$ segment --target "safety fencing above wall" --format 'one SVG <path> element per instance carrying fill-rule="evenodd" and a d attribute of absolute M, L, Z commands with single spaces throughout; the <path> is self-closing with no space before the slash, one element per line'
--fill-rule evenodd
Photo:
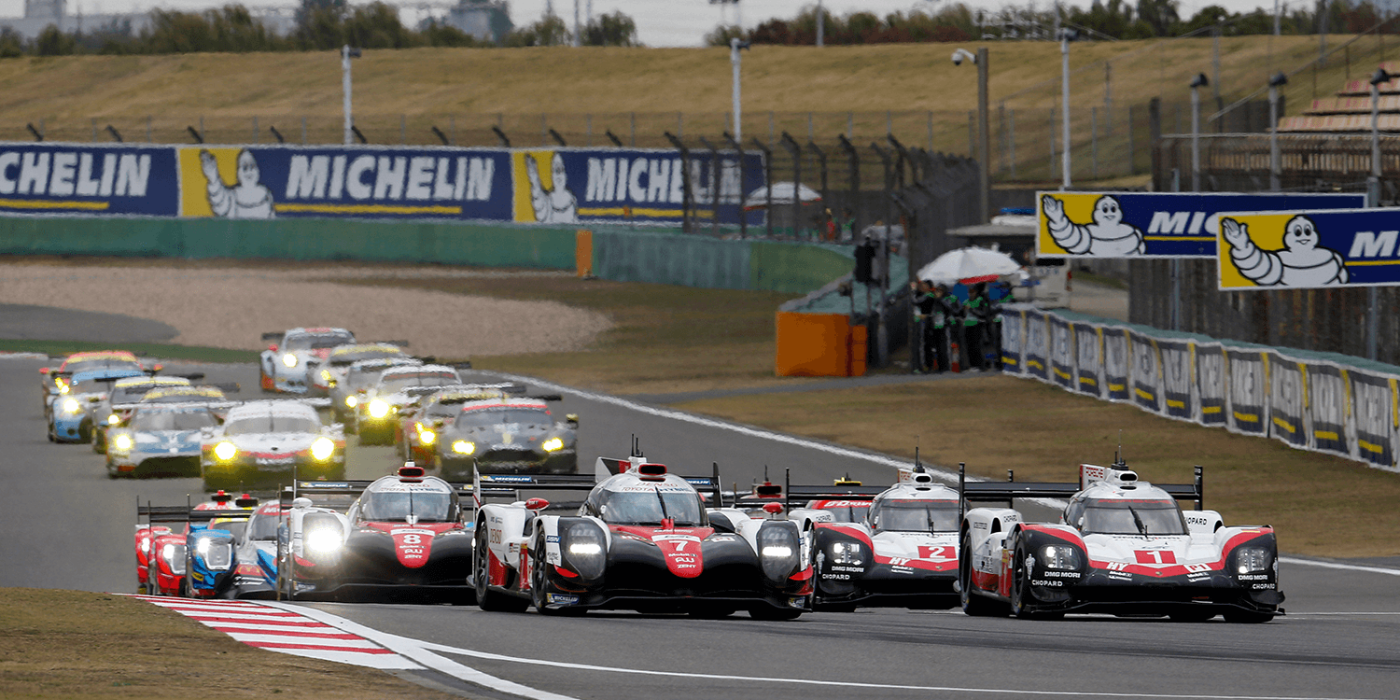
<path fill-rule="evenodd" d="M 690 158 L 676 150 L 634 149 L 512 149 L 425 147 L 176 146 L 0 143 L 0 215 L 125 216 L 244 219 L 313 218 L 480 221 L 532 224 L 571 224 L 583 222 L 670 223 L 700 219 L 755 226 L 764 222 L 764 209 L 745 206 L 744 195 L 761 189 L 767 180 L 763 154 L 716 153 L 712 157 Z"/>
<path fill-rule="evenodd" d="M 1246 435 L 1271 436 L 1295 448 L 1322 452 L 1357 460 L 1382 469 L 1400 472 L 1400 368 L 1343 356 L 1237 343 L 1133 325 L 1108 323 L 1068 311 L 1050 311 L 1016 305 L 1007 307 L 1007 323 L 1002 324 L 1005 373 L 1036 378 L 1074 392 L 1115 402 L 1130 403 L 1150 413 Z"/>

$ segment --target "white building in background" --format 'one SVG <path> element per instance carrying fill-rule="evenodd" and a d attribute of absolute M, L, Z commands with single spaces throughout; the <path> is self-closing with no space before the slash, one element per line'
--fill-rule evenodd
<path fill-rule="evenodd" d="M 149 16 L 143 13 L 97 14 L 67 14 L 67 0 L 25 0 L 25 15 L 21 18 L 0 18 L 0 27 L 11 29 L 26 39 L 35 39 L 47 26 L 54 25 L 66 33 L 91 32 L 107 27 L 120 26 L 129 22 L 132 34 L 138 33 L 149 25 Z"/>
<path fill-rule="evenodd" d="M 443 22 L 458 29 L 480 41 L 501 42 L 513 28 L 509 13 L 509 3 L 505 0 L 460 0 L 448 9 Z"/>

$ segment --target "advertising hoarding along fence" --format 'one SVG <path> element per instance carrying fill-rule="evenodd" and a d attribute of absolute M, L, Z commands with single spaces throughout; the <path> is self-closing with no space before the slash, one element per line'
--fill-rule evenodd
<path fill-rule="evenodd" d="M 1302 211 L 1221 213 L 1218 252 L 1219 289 L 1225 290 L 1294 289 L 1400 285 L 1400 209 L 1359 209 L 1335 211 Z"/>
<path fill-rule="evenodd" d="M 1300 208 L 1324 210 L 1364 207 L 1364 195 L 1340 193 L 1241 194 L 1232 193 L 1037 192 L 1037 254 L 1042 257 L 1095 258 L 1146 258 L 1216 257 L 1219 212 L 1231 211 L 1278 211 Z"/>
<path fill-rule="evenodd" d="M 1007 357 L 1019 354 L 1023 361 L 1003 363 L 1008 375 L 1032 377 L 1074 392 L 1134 405 L 1152 414 L 1244 434 L 1275 438 L 1292 447 L 1345 457 L 1387 470 L 1400 471 L 1400 372 L 1394 375 L 1323 359 L 1293 356 L 1287 349 L 1241 346 L 1138 327 L 1129 327 L 1069 318 L 1052 311 L 1017 305 L 1007 309 L 1002 344 Z"/>
<path fill-rule="evenodd" d="M 647 149 L 560 149 L 538 150 L 440 147 L 162 146 L 45 144 L 0 144 L 0 215 L 131 216 L 238 219 L 327 218 L 488 221 L 532 224 L 609 223 L 679 223 L 686 217 L 732 225 L 744 217 L 752 226 L 763 223 L 763 210 L 743 212 L 743 193 L 763 189 L 765 172 L 762 154 L 732 153 L 684 159 L 675 151 Z"/>

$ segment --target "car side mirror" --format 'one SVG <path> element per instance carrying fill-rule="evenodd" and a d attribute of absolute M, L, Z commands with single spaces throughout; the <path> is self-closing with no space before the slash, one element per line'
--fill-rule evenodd
<path fill-rule="evenodd" d="M 268 346 L 268 350 L 271 352 L 276 352 L 278 349 L 278 345 L 274 343 Z"/>
<path fill-rule="evenodd" d="M 43 367 L 38 370 L 41 375 L 48 375 L 52 371 L 50 367 Z"/>
<path fill-rule="evenodd" d="M 530 498 L 525 503 L 525 509 L 532 511 L 538 511 L 548 507 L 549 503 L 546 499 L 540 498 Z"/>
<path fill-rule="evenodd" d="M 571 428 L 578 428 L 579 424 L 579 416 L 576 414 L 566 414 L 566 424 Z"/>
<path fill-rule="evenodd" d="M 435 429 L 441 429 L 445 424 L 444 420 L 440 418 L 432 420 L 432 424 Z"/>
<path fill-rule="evenodd" d="M 163 365 L 158 363 L 158 364 L 153 365 L 152 370 L 153 373 L 157 373 L 163 370 Z"/>
<path fill-rule="evenodd" d="M 337 381 L 334 379 L 330 379 L 327 383 L 328 388 L 335 388 L 337 385 Z"/>

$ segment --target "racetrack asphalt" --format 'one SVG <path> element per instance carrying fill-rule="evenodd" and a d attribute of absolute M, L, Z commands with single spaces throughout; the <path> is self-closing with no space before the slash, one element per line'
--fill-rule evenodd
<path fill-rule="evenodd" d="M 178 329 L 158 321 L 117 314 L 101 313 L 32 305 L 0 304 L 0 340 L 38 340 L 83 341 L 114 343 L 156 343 L 171 340 L 179 334 Z"/>
<path fill-rule="evenodd" d="M 1394 698 L 1400 695 L 1400 577 L 1383 573 L 1285 563 L 1281 577 L 1289 614 L 1268 624 L 1187 623 L 1091 616 L 1044 621 L 965 617 L 961 612 L 888 610 L 808 614 L 794 622 L 758 622 L 741 613 L 724 620 L 701 620 L 680 616 L 596 612 L 580 618 L 546 618 L 534 613 L 489 613 L 467 606 L 314 603 L 305 605 L 393 634 L 439 645 L 438 653 L 460 664 L 546 692 L 589 700 L 639 700 L 686 695 L 720 698 L 1025 698 L 1029 697 Z M 196 479 L 108 480 L 99 457 L 84 445 L 51 445 L 45 439 L 39 396 L 39 360 L 0 360 L 0 479 L 1 585 L 125 592 L 135 588 L 132 537 L 136 497 L 166 504 L 202 499 Z M 871 484 L 892 481 L 893 471 L 880 456 L 587 394 L 567 394 L 554 412 L 580 414 L 580 470 L 589 471 L 596 456 L 625 456 L 632 435 L 637 435 L 646 454 L 683 474 L 709 474 L 711 461 L 719 461 L 726 485 L 746 486 L 767 466 L 775 482 L 787 467 L 805 483 L 822 483 L 848 473 Z M 210 381 L 236 381 L 246 388 L 243 398 L 258 398 L 255 366 L 170 364 L 169 372 L 203 371 Z M 392 448 L 350 446 L 350 478 L 373 478 L 396 466 Z M 1394 558 L 1339 563 L 1394 567 Z M 1048 509 L 1024 505 L 1031 519 L 1049 517 Z"/>

